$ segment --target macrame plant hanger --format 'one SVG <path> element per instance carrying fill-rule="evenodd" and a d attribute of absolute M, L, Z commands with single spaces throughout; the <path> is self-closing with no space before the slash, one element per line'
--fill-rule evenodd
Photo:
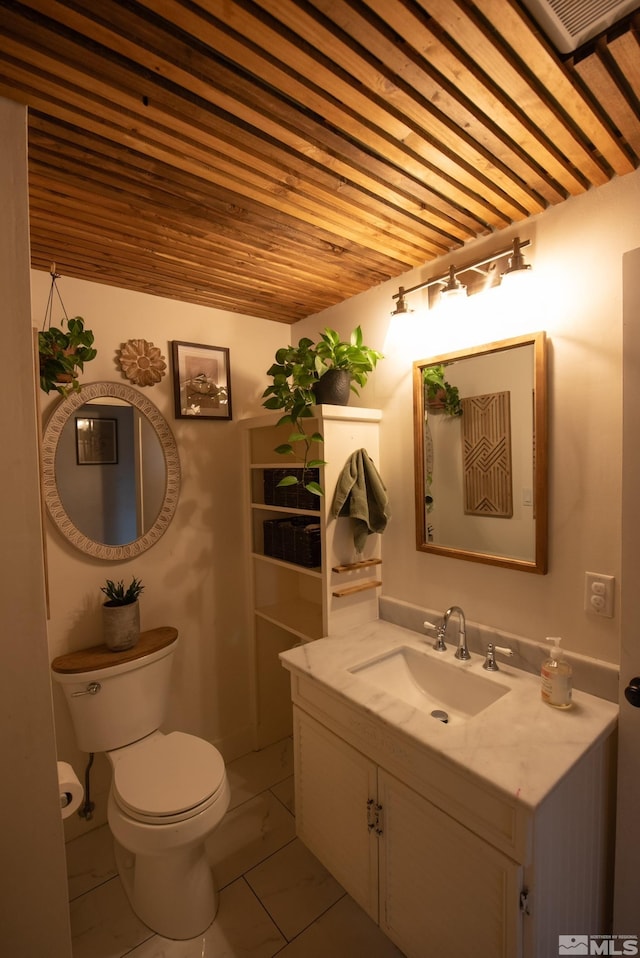
<path fill-rule="evenodd" d="M 45 330 L 50 328 L 52 319 L 54 293 L 56 294 L 61 305 L 65 320 L 68 322 L 68 316 L 59 290 L 57 284 L 57 280 L 61 277 L 56 271 L 56 265 L 54 261 L 50 267 L 51 284 L 47 301 L 42 329 Z"/>

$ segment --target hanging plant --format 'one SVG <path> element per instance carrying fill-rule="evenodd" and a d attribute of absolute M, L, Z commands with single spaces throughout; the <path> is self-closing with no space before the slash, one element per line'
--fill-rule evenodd
<path fill-rule="evenodd" d="M 55 262 L 51 268 L 51 283 L 42 330 L 38 334 L 40 386 L 47 393 L 54 389 L 65 397 L 72 390 L 78 391 L 80 387 L 77 379 L 78 373 L 84 370 L 84 364 L 95 358 L 97 351 L 93 348 L 94 336 L 91 330 L 84 329 L 84 319 L 80 316 L 69 318 L 57 286 L 59 275 L 55 272 Z M 58 296 L 64 315 L 59 327 L 51 326 L 54 293 Z"/>
<path fill-rule="evenodd" d="M 445 378 L 445 368 L 442 364 L 423 367 L 423 381 L 425 385 L 426 399 L 427 406 L 433 411 L 443 410 L 449 416 L 461 416 L 463 412 L 461 401 L 457 387 L 450 384 Z"/>

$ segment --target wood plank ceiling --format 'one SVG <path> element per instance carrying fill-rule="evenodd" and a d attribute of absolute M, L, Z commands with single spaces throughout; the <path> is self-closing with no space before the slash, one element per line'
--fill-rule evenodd
<path fill-rule="evenodd" d="M 636 168 L 640 155 L 640 62 L 638 13 L 570 59 L 560 57 L 516 0 L 105 0 L 0 0 L 0 95 L 28 104 L 32 263 L 47 271 L 54 260 L 61 274 L 290 323 L 453 250 L 475 237 L 499 229 Z"/>

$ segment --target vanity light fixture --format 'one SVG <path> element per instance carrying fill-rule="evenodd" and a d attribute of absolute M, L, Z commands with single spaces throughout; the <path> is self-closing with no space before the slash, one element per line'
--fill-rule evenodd
<path fill-rule="evenodd" d="M 511 277 L 517 274 L 525 273 L 532 268 L 530 264 L 526 263 L 522 254 L 521 250 L 525 243 L 521 244 L 517 236 L 513 242 L 513 246 L 511 255 L 509 259 L 509 264 L 506 270 L 502 274 L 503 277 Z"/>
<path fill-rule="evenodd" d="M 521 241 L 517 236 L 510 247 L 475 262 L 458 267 L 450 266 L 446 273 L 409 288 L 399 287 L 398 292 L 391 297 L 397 302 L 391 316 L 408 313 L 412 311 L 408 305 L 406 297 L 415 292 L 426 289 L 438 294 L 434 298 L 436 303 L 443 295 L 447 298 L 473 294 L 494 285 L 499 285 L 503 277 L 517 275 L 524 275 L 531 269 L 531 265 L 525 262 L 521 250 L 532 244 L 530 240 Z M 430 293 L 430 306 L 434 304 Z M 460 281 L 460 277 L 464 277 L 465 283 Z"/>
<path fill-rule="evenodd" d="M 466 286 L 461 283 L 456 279 L 456 275 L 454 267 L 452 265 L 449 270 L 449 274 L 445 283 L 444 282 L 440 291 L 440 296 L 449 299 L 457 298 L 464 295 L 466 296 Z"/>
<path fill-rule="evenodd" d="M 410 313 L 414 311 L 408 306 L 404 297 L 405 292 L 404 287 L 400 286 L 398 294 L 393 298 L 398 300 L 396 307 L 391 314 L 392 316 Z"/>

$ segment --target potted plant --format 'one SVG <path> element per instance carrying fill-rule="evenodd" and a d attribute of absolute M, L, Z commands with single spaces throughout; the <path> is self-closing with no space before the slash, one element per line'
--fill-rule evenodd
<path fill-rule="evenodd" d="M 116 583 L 108 579 L 105 586 L 101 587 L 101 591 L 107 596 L 107 601 L 103 603 L 103 628 L 105 645 L 112 651 L 123 651 L 135 646 L 139 638 L 140 630 L 139 596 L 143 592 L 144 587 L 139 579 L 133 577 L 129 586 L 125 589 L 123 579 Z"/>
<path fill-rule="evenodd" d="M 362 388 L 366 383 L 369 373 L 373 371 L 379 359 L 383 358 L 381 353 L 364 345 L 361 329 L 359 325 L 351 334 L 349 342 L 341 341 L 337 332 L 329 328 L 325 329 L 315 347 L 316 359 L 315 363 L 319 381 L 313 386 L 316 402 L 321 403 L 347 404 L 350 390 L 358 394 L 354 381 Z"/>
<path fill-rule="evenodd" d="M 85 363 L 95 358 L 97 351 L 93 348 L 94 334 L 89 330 L 85 329 L 83 317 L 78 316 L 61 320 L 60 327 L 50 326 L 38 333 L 40 380 L 41 388 L 48 393 L 54 388 L 64 396 L 72 389 L 78 391 L 80 387 L 77 379 L 78 371 L 83 371 Z"/>
<path fill-rule="evenodd" d="M 322 459 L 309 459 L 312 442 L 323 442 L 323 437 L 318 432 L 308 435 L 304 428 L 304 420 L 312 417 L 311 405 L 332 401 L 338 404 L 347 404 L 350 389 L 357 393 L 353 380 L 360 386 L 365 386 L 369 374 L 383 355 L 364 345 L 361 329 L 359 325 L 352 333 L 349 342 L 342 341 L 335 330 L 325 328 L 317 344 L 308 338 L 301 339 L 297 346 L 282 347 L 275 353 L 275 362 L 266 373 L 274 380 L 263 392 L 263 405 L 268 409 L 286 411 L 277 424 L 289 424 L 294 428 L 286 441 L 274 450 L 281 455 L 295 455 L 294 444 L 302 443 L 304 448 L 302 459 L 303 465 L 300 478 L 290 474 L 281 480 L 278 485 L 291 485 L 301 482 L 312 493 L 319 496 L 323 495 L 322 487 L 308 476 L 308 470 L 326 464 Z M 346 382 L 346 397 L 344 385 L 339 398 L 328 398 L 319 385 L 325 380 L 332 380 L 337 372 Z"/>
<path fill-rule="evenodd" d="M 458 388 L 450 384 L 445 378 L 445 366 L 439 365 L 427 366 L 423 368 L 423 379 L 426 389 L 426 404 L 433 411 L 440 410 L 451 416 L 461 416 L 463 411 Z"/>

